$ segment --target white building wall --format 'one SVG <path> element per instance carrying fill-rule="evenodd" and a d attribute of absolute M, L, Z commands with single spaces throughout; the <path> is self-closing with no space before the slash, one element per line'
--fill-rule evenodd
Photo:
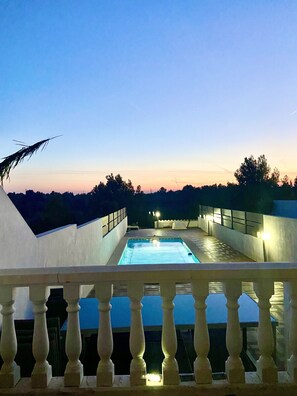
<path fill-rule="evenodd" d="M 265 243 L 266 260 L 273 262 L 297 262 L 297 219 L 276 216 L 264 215 L 263 218 L 263 231 L 268 235 L 268 239 L 264 241 L 261 239 L 229 229 L 213 222 L 200 217 L 198 219 L 198 224 L 200 228 L 206 232 L 211 234 L 235 249 L 256 261 L 264 261 L 264 245 Z"/>
<path fill-rule="evenodd" d="M 248 257 L 256 261 L 264 261 L 263 241 L 255 237 L 245 234 L 239 232 L 228 228 L 216 223 L 214 223 L 210 220 L 199 217 L 198 219 L 199 227 L 210 235 L 215 237 Z"/>
<path fill-rule="evenodd" d="M 202 229 L 204 231 L 208 233 L 208 222 L 205 218 L 199 217 L 198 218 L 198 227 Z"/>
<path fill-rule="evenodd" d="M 263 241 L 258 238 L 245 234 L 239 232 L 232 229 L 230 229 L 219 224 L 214 223 L 212 229 L 212 235 L 241 253 L 250 258 L 256 261 L 264 261 Z"/>
<path fill-rule="evenodd" d="M 0 269 L 6 268 L 33 267 L 38 267 L 37 241 L 35 235 L 4 191 L 2 187 L 0 187 Z"/>
<path fill-rule="evenodd" d="M 92 265 L 106 265 L 112 253 L 127 230 L 127 217 L 115 228 L 103 238 L 102 233 L 102 220 L 98 219 L 78 227 L 75 225 L 70 225 L 63 227 L 41 234 L 36 237 L 30 228 L 4 191 L 0 186 L 0 269 L 17 268 L 77 266 Z M 16 312 L 15 317 L 23 317 L 23 313 L 28 309 L 28 288 L 17 288 Z M 83 293 L 84 297 L 90 288 L 84 288 Z"/>
<path fill-rule="evenodd" d="M 265 241 L 265 244 L 267 256 L 267 261 L 297 261 L 297 219 L 264 215 L 263 220 L 264 231 L 269 235 L 269 239 Z"/>
<path fill-rule="evenodd" d="M 38 267 L 39 265 L 37 243 L 36 237 L 30 228 L 4 191 L 2 187 L 0 187 L 0 269 L 32 267 Z M 16 289 L 15 318 L 20 318 L 25 316 L 28 309 L 29 291 L 27 287 Z"/>

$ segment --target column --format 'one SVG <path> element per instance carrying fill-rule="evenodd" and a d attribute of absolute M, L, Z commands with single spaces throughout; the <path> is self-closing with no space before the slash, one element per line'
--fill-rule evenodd
<path fill-rule="evenodd" d="M 173 300 L 176 294 L 176 290 L 175 283 L 171 282 L 161 282 L 160 285 L 160 292 L 162 297 L 163 303 L 162 305 L 163 311 L 162 344 L 162 350 L 165 357 L 162 363 L 162 367 L 163 385 L 178 385 L 180 381 L 178 365 L 176 360 L 175 355 L 177 351 L 177 343 L 176 332 L 173 313 L 174 305 Z"/>
<path fill-rule="evenodd" d="M 36 361 L 32 372 L 31 379 L 32 388 L 46 388 L 48 385 L 52 377 L 52 369 L 47 360 L 46 361 L 49 351 L 49 343 L 46 318 L 46 310 L 47 312 L 46 302 L 49 296 L 49 288 L 42 285 L 35 285 L 30 287 L 30 299 L 33 303 L 34 321 L 33 343 L 32 348 L 34 357 Z"/>
<path fill-rule="evenodd" d="M 79 300 L 81 296 L 81 289 L 80 285 L 74 284 L 64 284 L 64 297 L 68 305 L 67 307 L 68 317 L 67 322 L 66 345 L 66 354 L 68 358 L 68 361 L 64 375 L 64 385 L 67 387 L 76 387 L 80 386 L 83 376 L 83 367 L 79 359 L 82 347 L 81 338 L 80 326 L 79 319 L 79 312 L 80 308 L 79 304 Z"/>
<path fill-rule="evenodd" d="M 15 293 L 15 288 L 11 286 L 1 285 L 0 290 L 0 303 L 2 306 L 1 314 L 2 312 L 2 330 L 0 346 L 1 354 L 4 363 L 3 364 L 0 373 L 0 388 L 13 388 L 20 379 L 20 368 L 16 364 L 14 360 L 17 350 L 17 342 L 13 315 L 14 311 Z"/>
<path fill-rule="evenodd" d="M 245 383 L 245 376 L 244 367 L 241 360 L 240 355 L 242 348 L 242 336 L 239 319 L 238 312 L 239 305 L 238 304 L 238 299 L 242 293 L 241 282 L 235 280 L 225 282 L 223 286 L 225 295 L 227 300 L 227 320 L 226 341 L 226 345 L 229 355 L 229 356 L 225 364 L 225 368 L 228 381 L 231 383 Z"/>
<path fill-rule="evenodd" d="M 263 382 L 277 382 L 277 369 L 272 357 L 274 347 L 274 343 L 272 327 L 270 319 L 270 308 L 271 306 L 269 301 L 274 292 L 274 285 L 273 281 L 267 280 L 262 280 L 254 283 L 254 290 L 259 300 L 258 304 L 259 308 L 258 344 L 260 352 L 260 357 L 257 362 L 257 374 Z"/>
<path fill-rule="evenodd" d="M 99 301 L 99 309 L 100 313 L 99 318 L 98 336 L 97 349 L 100 360 L 97 369 L 97 387 L 102 386 L 112 386 L 114 379 L 114 365 L 111 359 L 111 355 L 113 350 L 113 339 L 110 315 L 111 306 L 110 302 L 113 292 L 113 285 L 109 282 L 103 282 L 95 284 L 95 292 L 96 296 Z"/>
<path fill-rule="evenodd" d="M 212 382 L 212 373 L 211 366 L 209 361 L 208 356 L 210 345 L 208 328 L 206 318 L 206 306 L 205 301 L 209 293 L 209 286 L 207 281 L 202 280 L 202 281 L 197 280 L 192 282 L 192 291 L 195 302 L 196 318 L 195 322 L 194 335 L 194 345 L 197 356 L 194 363 L 194 370 L 195 380 L 197 384 L 207 384 Z"/>
<path fill-rule="evenodd" d="M 289 284 L 290 311 L 289 334 L 289 352 L 291 355 L 287 362 L 287 371 L 291 382 L 297 382 L 297 281 L 290 281 Z"/>
<path fill-rule="evenodd" d="M 145 341 L 143 325 L 142 320 L 142 312 L 141 314 L 142 307 L 141 300 L 143 296 L 143 284 L 136 282 L 129 282 L 128 285 L 128 295 L 131 302 L 130 306 L 131 310 L 130 339 L 129 342 L 130 346 L 130 350 L 133 358 L 130 365 L 130 382 L 132 386 L 137 385 L 146 385 L 146 364 L 143 358 L 143 356 L 145 349 Z"/>

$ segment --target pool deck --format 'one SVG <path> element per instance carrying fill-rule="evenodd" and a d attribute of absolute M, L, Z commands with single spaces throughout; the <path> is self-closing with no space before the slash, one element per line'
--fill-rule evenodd
<path fill-rule="evenodd" d="M 161 229 L 146 229 L 132 230 L 126 233 L 126 234 L 122 239 L 107 264 L 108 265 L 117 265 L 122 253 L 129 238 L 141 238 L 157 236 L 175 238 L 182 238 L 201 263 L 222 262 L 252 262 L 253 260 L 233 249 L 213 236 L 209 236 L 203 231 L 200 229 L 194 228 L 192 229 L 183 230 Z"/>
<path fill-rule="evenodd" d="M 212 236 L 210 236 L 201 229 L 194 228 L 183 230 L 161 229 L 147 229 L 131 230 L 123 237 L 115 251 L 106 265 L 117 265 L 127 241 L 130 238 L 141 238 L 157 236 L 164 237 L 179 237 L 184 240 L 191 250 L 202 263 L 223 262 L 253 262 L 253 260 L 244 255 Z M 275 293 L 270 300 L 271 304 L 271 313 L 279 323 L 277 330 L 277 356 L 276 363 L 279 369 L 283 369 L 285 358 L 283 307 L 284 299 L 282 282 L 275 282 Z M 249 336 L 248 341 L 249 345 L 249 349 L 255 360 L 258 358 L 259 354 L 257 346 L 256 329 L 253 331 L 249 331 Z M 253 290 L 253 286 L 251 282 L 243 282 L 242 290 L 256 301 L 258 300 Z M 210 282 L 209 289 L 209 293 L 223 293 L 222 282 Z M 159 294 L 159 285 L 145 285 L 145 295 L 152 295 Z M 114 296 L 127 295 L 127 290 L 125 285 L 114 285 Z M 188 283 L 183 285 L 177 285 L 177 294 L 184 294 L 191 293 L 191 287 Z"/>

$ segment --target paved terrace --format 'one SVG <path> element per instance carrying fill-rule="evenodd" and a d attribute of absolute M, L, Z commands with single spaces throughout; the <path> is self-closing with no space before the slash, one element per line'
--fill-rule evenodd
<path fill-rule="evenodd" d="M 158 236 L 181 237 L 200 261 L 204 263 L 219 262 L 253 262 L 253 260 L 242 254 L 214 237 L 209 235 L 200 229 L 175 230 L 169 229 L 141 229 L 129 231 L 121 241 L 108 263 L 108 265 L 116 265 L 120 258 L 127 241 L 130 238 L 140 238 Z M 275 282 L 275 293 L 271 300 L 271 314 L 276 318 L 279 323 L 277 330 L 277 350 L 276 363 L 279 370 L 284 370 L 285 353 L 284 330 L 283 307 L 284 298 L 283 293 L 283 282 Z M 259 355 L 256 338 L 256 329 L 248 331 L 248 339 L 249 351 L 253 360 L 257 360 Z M 243 282 L 243 291 L 249 295 L 257 302 L 257 298 L 253 290 L 253 286 L 251 282 Z M 210 282 L 210 293 L 223 293 L 222 282 Z M 159 286 L 155 285 L 146 285 L 144 294 L 148 295 L 159 294 Z M 114 290 L 114 295 L 126 295 L 126 287 L 123 285 L 115 285 Z M 177 285 L 177 293 L 190 293 L 190 284 L 185 285 Z"/>

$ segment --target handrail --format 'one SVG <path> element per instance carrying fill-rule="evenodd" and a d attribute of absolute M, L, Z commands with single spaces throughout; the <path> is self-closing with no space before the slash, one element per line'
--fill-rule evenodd
<path fill-rule="evenodd" d="M 105 236 L 111 231 L 127 216 L 126 212 L 126 208 L 125 207 L 123 208 L 118 210 L 114 212 L 109 214 L 106 216 L 102 218 L 102 233 L 103 237 Z"/>
<path fill-rule="evenodd" d="M 219 208 L 202 205 L 199 205 L 199 215 L 202 217 L 210 217 L 213 222 L 221 225 L 228 228 L 233 229 L 242 233 L 247 234 L 254 236 L 257 236 L 257 233 L 263 231 L 263 214 L 256 213 L 236 210 L 223 208 Z"/>
<path fill-rule="evenodd" d="M 168 281 L 174 281 L 177 283 L 187 283 L 197 279 L 206 279 L 210 281 L 224 281 L 228 280 L 257 281 L 260 279 L 272 279 L 275 281 L 286 281 L 297 280 L 297 263 L 287 262 L 271 263 L 267 262 L 263 263 L 249 262 L 229 263 L 191 264 L 168 264 L 164 265 L 160 264 L 151 265 L 103 266 L 65 267 L 55 268 L 35 268 L 13 269 L 0 269 L 0 285 L 9 285 L 17 287 L 29 286 L 37 284 L 42 285 L 63 285 L 66 283 L 75 283 L 83 285 L 92 284 L 99 282 L 120 282 L 141 281 L 144 283 L 159 283 L 163 277 Z"/>
<path fill-rule="evenodd" d="M 297 367 L 296 360 L 297 340 L 296 336 L 297 320 L 296 310 L 297 280 L 297 263 L 243 263 L 177 264 L 157 265 L 99 266 L 50 268 L 0 269 L 0 300 L 3 323 L 1 342 L 2 357 L 5 362 L 0 373 L 0 387 L 13 387 L 18 378 L 17 373 L 13 371 L 16 346 L 15 330 L 13 324 L 13 306 L 15 298 L 14 288 L 29 286 L 34 315 L 33 353 L 36 361 L 36 371 L 32 370 L 31 381 L 33 388 L 47 388 L 51 377 L 51 370 L 46 359 L 48 354 L 46 319 L 46 302 L 49 296 L 49 286 L 62 286 L 64 297 L 67 303 L 68 321 L 66 337 L 66 354 L 69 359 L 64 374 L 64 386 L 80 387 L 83 375 L 83 367 L 79 359 L 81 351 L 81 338 L 79 320 L 81 285 L 95 285 L 95 295 L 99 302 L 100 319 L 98 334 L 97 350 L 101 359 L 97 369 L 97 386 L 112 386 L 114 381 L 114 366 L 111 359 L 113 348 L 110 315 L 113 284 L 119 283 L 127 285 L 127 294 L 131 301 L 130 350 L 133 357 L 130 369 L 130 385 L 145 385 L 146 371 L 146 364 L 142 356 L 145 349 L 145 341 L 141 312 L 142 308 L 143 286 L 147 284 L 159 284 L 162 301 L 162 350 L 165 357 L 162 366 L 163 384 L 179 385 L 179 369 L 175 357 L 177 345 L 174 318 L 174 300 L 177 284 L 190 283 L 194 301 L 193 308 L 195 312 L 194 345 L 197 357 L 194 363 L 194 376 L 197 384 L 212 383 L 212 370 L 207 357 L 209 349 L 209 338 L 205 312 L 206 306 L 205 301 L 209 293 L 209 282 L 221 281 L 227 302 L 226 345 L 229 355 L 226 365 L 226 375 L 229 383 L 245 383 L 245 374 L 240 355 L 242 344 L 242 339 L 238 314 L 238 300 L 242 292 L 242 282 L 248 281 L 253 282 L 253 287 L 259 301 L 258 344 L 261 358 L 257 361 L 257 372 L 261 382 L 277 382 L 277 369 L 273 360 L 273 336 L 270 318 L 270 305 L 269 300 L 274 293 L 274 281 L 287 281 L 290 287 L 290 306 L 291 314 L 289 322 L 290 340 L 290 363 L 288 363 L 288 373 L 291 382 L 297 383 L 296 371 Z M 11 370 L 9 377 L 3 375 L 8 366 Z"/>

